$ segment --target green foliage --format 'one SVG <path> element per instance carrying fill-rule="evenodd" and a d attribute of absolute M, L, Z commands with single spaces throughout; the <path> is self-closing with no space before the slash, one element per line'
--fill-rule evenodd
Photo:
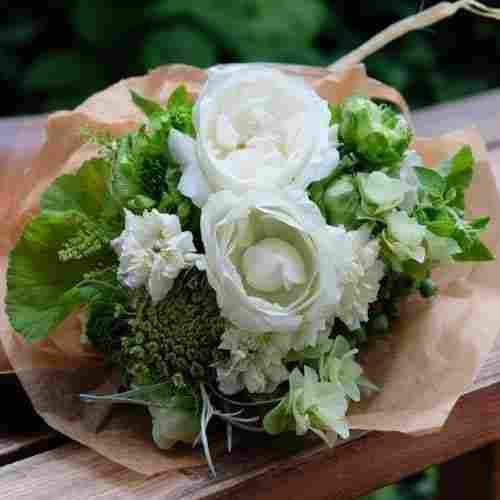
<path fill-rule="evenodd" d="M 120 308 L 117 303 L 107 302 L 98 302 L 89 306 L 88 315 L 89 315 L 86 327 L 85 334 L 88 340 L 93 344 L 96 349 L 104 355 L 107 361 L 113 364 L 118 364 L 120 360 L 120 352 L 122 337 L 128 333 L 129 329 L 128 323 Z"/>
<path fill-rule="evenodd" d="M 404 0 L 367 5 L 365 1 L 331 2 L 324 0 L 236 0 L 232 1 L 206 0 L 145 0 L 137 4 L 106 0 L 69 0 L 49 13 L 43 3 L 29 8 L 8 5 L 8 14 L 0 20 L 0 80 L 11 98 L 2 100 L 1 114 L 21 114 L 73 107 L 94 92 L 126 76 L 142 73 L 154 66 L 170 63 L 184 63 L 205 66 L 220 62 L 261 61 L 265 60 L 301 64 L 326 65 L 351 50 L 391 23 L 418 10 L 419 4 L 413 0 Z M 500 43 L 500 35 L 494 23 L 462 14 L 432 29 L 408 35 L 367 60 L 368 68 L 372 75 L 398 88 L 416 106 L 464 96 L 500 84 L 500 75 L 490 66 Z M 370 16 L 370 23 L 359 23 L 360 14 Z M 458 40 L 455 33 L 468 33 Z M 53 33 L 58 33 L 58 44 L 54 42 Z M 471 50 L 476 57 L 464 58 Z"/>
<path fill-rule="evenodd" d="M 7 312 L 13 327 L 29 341 L 36 341 L 47 337 L 67 315 L 100 295 L 100 289 L 84 281 L 86 274 L 115 265 L 116 257 L 108 242 L 120 232 L 121 213 L 109 191 L 110 164 L 103 160 L 93 160 L 84 163 L 76 174 L 63 175 L 56 180 L 43 195 L 41 201 L 42 212 L 28 224 L 10 255 L 7 282 L 8 289 L 6 299 Z"/>
<path fill-rule="evenodd" d="M 178 215 L 183 229 L 192 231 L 197 242 L 199 240 L 198 229 L 199 209 L 186 197 L 179 192 L 178 186 L 181 176 L 180 168 L 170 155 L 167 146 L 169 134 L 172 128 L 193 136 L 194 130 L 192 113 L 193 103 L 184 86 L 179 86 L 172 94 L 165 106 L 143 97 L 132 91 L 131 96 L 132 100 L 145 114 L 147 121 L 139 130 L 111 141 L 104 149 L 105 158 L 113 165 L 113 194 L 125 206 L 137 213 L 156 207 L 161 211 Z"/>
<path fill-rule="evenodd" d="M 420 203 L 416 213 L 419 223 L 425 225 L 429 231 L 439 237 L 452 239 L 457 243 L 461 251 L 453 256 L 453 260 L 464 261 L 488 261 L 494 259 L 493 255 L 479 239 L 481 232 L 485 230 L 489 221 L 489 217 L 481 217 L 468 222 L 464 217 L 464 200 L 465 190 L 470 186 L 473 176 L 474 159 L 470 147 L 464 146 L 449 160 L 441 163 L 436 170 L 421 168 L 416 169 L 420 187 Z"/>
<path fill-rule="evenodd" d="M 55 212 L 46 211 L 34 218 L 27 226 L 10 255 L 7 282 L 6 308 L 12 327 L 29 341 L 43 340 L 69 314 L 95 296 L 97 291 L 91 287 L 78 287 L 85 273 L 105 264 L 115 257 L 107 253 L 103 256 L 98 254 L 79 259 L 61 260 L 58 254 L 65 243 L 77 235 L 82 219 L 81 213 L 75 211 Z"/>

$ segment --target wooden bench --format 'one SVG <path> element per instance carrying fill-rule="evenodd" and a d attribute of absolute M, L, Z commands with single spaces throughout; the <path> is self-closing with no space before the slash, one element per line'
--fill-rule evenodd
<path fill-rule="evenodd" d="M 315 440 L 306 440 L 303 448 L 294 453 L 256 443 L 243 443 L 218 463 L 220 472 L 216 480 L 210 479 L 207 468 L 201 467 L 147 479 L 107 460 L 91 450 L 70 442 L 31 418 L 31 428 L 0 430 L 0 499 L 107 499 L 114 498 L 163 499 L 203 499 L 226 498 L 234 500 L 264 499 L 350 499 L 397 481 L 432 464 L 441 464 L 440 500 L 500 499 L 500 436 L 500 339 L 469 391 L 460 400 L 442 431 L 432 435 L 412 437 L 396 433 L 369 433 L 331 450 L 327 450 Z M 419 135 L 432 135 L 474 124 L 478 125 L 489 146 L 492 163 L 500 164 L 500 91 L 492 91 L 458 102 L 434 107 L 416 112 L 414 118 Z M 11 167 L 26 161 L 36 153 L 42 141 L 44 117 L 0 119 L 0 168 L 7 164 Z M 12 375 L 9 380 L 20 405 L 22 396 Z M 17 401 L 2 402 L 13 408 Z"/>

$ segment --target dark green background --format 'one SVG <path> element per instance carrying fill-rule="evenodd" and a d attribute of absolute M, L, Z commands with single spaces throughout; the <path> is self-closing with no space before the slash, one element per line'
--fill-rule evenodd
<path fill-rule="evenodd" d="M 329 2 L 325 0 L 141 0 L 133 1 L 91 0 L 33 1 L 31 7 L 19 7 L 22 2 L 2 1 L 0 28 L 0 77 L 3 98 L 0 102 L 0 115 L 40 112 L 75 106 L 90 94 L 125 76 L 140 74 L 157 65 L 173 62 L 181 62 L 204 66 L 219 62 L 262 60 L 320 65 L 325 65 L 352 49 L 389 24 L 422 8 L 418 0 L 375 1 L 359 0 Z M 366 61 L 372 75 L 395 86 L 406 95 L 414 107 L 471 94 L 500 84 L 500 73 L 496 71 L 498 50 L 500 46 L 500 25 L 463 13 L 431 29 L 407 36 Z"/>
<path fill-rule="evenodd" d="M 26 114 L 73 107 L 91 94 L 126 76 L 143 73 L 160 64 L 180 62 L 206 67 L 217 62 L 250 61 L 268 61 L 320 65 L 331 63 L 391 23 L 420 9 L 423 2 L 412 0 L 354 0 L 329 2 L 325 0 L 69 0 L 28 3 L 26 7 L 19 1 L 2 1 L 0 21 L 0 82 L 2 89 L 0 115 Z M 371 75 L 398 88 L 415 107 L 457 98 L 500 85 L 500 73 L 497 69 L 500 58 L 500 24 L 463 13 L 430 29 L 409 35 L 367 60 Z M 373 494 L 370 500 L 429 500 L 436 491 L 437 469 L 433 468 L 425 473 Z"/>

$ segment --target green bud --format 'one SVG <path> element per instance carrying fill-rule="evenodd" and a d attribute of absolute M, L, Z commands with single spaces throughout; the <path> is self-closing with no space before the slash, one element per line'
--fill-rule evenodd
<path fill-rule="evenodd" d="M 140 214 L 147 210 L 149 210 L 155 207 L 156 203 L 153 199 L 143 195 L 138 195 L 131 199 L 128 203 L 128 208 L 135 213 Z"/>
<path fill-rule="evenodd" d="M 339 136 L 349 150 L 353 151 L 369 162 L 377 164 L 393 164 L 400 161 L 408 147 L 412 137 L 410 128 L 400 114 L 386 106 L 378 105 L 368 98 L 362 97 L 349 97 L 341 106 Z"/>
<path fill-rule="evenodd" d="M 181 174 L 180 173 L 177 169 L 170 169 L 168 170 L 167 170 L 165 178 L 167 185 L 170 190 L 172 190 L 176 189 L 180 179 Z"/>
<path fill-rule="evenodd" d="M 426 298 L 430 298 L 436 294 L 438 290 L 438 289 L 434 282 L 430 279 L 426 279 L 422 281 L 421 281 L 419 285 L 419 290 L 422 297 Z"/>
<path fill-rule="evenodd" d="M 352 332 L 356 345 L 361 344 L 367 341 L 368 338 L 366 328 L 362 327 Z"/>
<path fill-rule="evenodd" d="M 395 298 L 386 304 L 385 311 L 389 317 L 393 319 L 397 319 L 400 317 L 401 313 L 401 306 L 400 301 L 396 298 Z"/>
<path fill-rule="evenodd" d="M 164 193 L 162 197 L 158 207 L 159 211 L 163 212 L 167 212 L 170 213 L 173 209 L 175 206 L 175 202 L 172 197 L 170 193 Z"/>
<path fill-rule="evenodd" d="M 382 313 L 378 313 L 371 318 L 368 325 L 369 327 L 370 333 L 375 334 L 382 334 L 386 333 L 389 329 L 389 322 L 386 314 Z"/>
<path fill-rule="evenodd" d="M 177 211 L 177 215 L 182 219 L 188 218 L 191 212 L 191 204 L 188 200 L 184 201 L 178 206 Z"/>
<path fill-rule="evenodd" d="M 323 201 L 328 224 L 333 225 L 344 225 L 349 229 L 356 227 L 358 209 L 360 206 L 360 196 L 355 185 L 352 177 L 345 175 L 333 182 L 326 190 L 323 196 Z"/>

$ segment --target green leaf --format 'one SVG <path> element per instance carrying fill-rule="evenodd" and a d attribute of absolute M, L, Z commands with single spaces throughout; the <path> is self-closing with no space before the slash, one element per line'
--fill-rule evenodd
<path fill-rule="evenodd" d="M 488 261 L 495 260 L 495 256 L 491 252 L 477 237 L 470 246 L 466 250 L 459 254 L 453 256 L 454 260 L 459 261 Z"/>
<path fill-rule="evenodd" d="M 490 219 L 490 217 L 480 217 L 476 219 L 475 219 L 470 222 L 469 223 L 470 227 L 477 231 L 482 231 L 486 229 L 489 223 Z"/>
<path fill-rule="evenodd" d="M 266 432 L 272 435 L 276 435 L 287 431 L 290 427 L 292 420 L 290 413 L 289 404 L 288 399 L 285 399 L 269 412 L 265 416 L 263 422 L 264 428 Z"/>
<path fill-rule="evenodd" d="M 437 171 L 428 168 L 422 167 L 415 167 L 414 170 L 416 174 L 421 187 L 425 192 L 435 197 L 439 197 L 443 196 L 447 186 L 446 179 L 441 176 Z"/>
<path fill-rule="evenodd" d="M 446 178 L 447 185 L 448 189 L 455 188 L 458 190 L 463 190 L 470 186 L 472 181 L 473 173 L 474 158 L 470 146 L 464 146 L 449 160 L 441 163 L 438 169 L 439 173 Z"/>
<path fill-rule="evenodd" d="M 163 108 L 159 104 L 155 102 L 145 98 L 134 91 L 130 90 L 131 96 L 134 103 L 147 117 L 151 117 L 155 114 L 160 113 L 164 113 Z"/>
<path fill-rule="evenodd" d="M 188 93 L 185 85 L 179 85 L 170 96 L 167 103 L 168 108 L 179 106 L 186 106 L 191 107 L 193 103 Z"/>
<path fill-rule="evenodd" d="M 44 339 L 73 311 L 90 299 L 94 292 L 89 288 L 80 288 L 76 286 L 82 279 L 85 273 L 95 269 L 101 264 L 107 265 L 102 255 L 95 255 L 82 259 L 63 262 L 59 259 L 58 252 L 66 242 L 78 233 L 82 220 L 82 214 L 69 210 L 58 212 L 43 212 L 32 220 L 27 226 L 10 255 L 7 280 L 6 310 L 13 328 L 30 342 Z"/>
<path fill-rule="evenodd" d="M 94 159 L 84 162 L 79 170 L 74 174 L 66 174 L 58 177 L 41 197 L 41 209 L 47 211 L 56 211 L 60 212 L 73 211 L 79 212 L 94 220 L 110 219 L 121 215 L 121 208 L 112 197 L 109 191 L 109 185 L 112 167 L 110 163 L 103 159 Z"/>
<path fill-rule="evenodd" d="M 451 238 L 438 236 L 431 231 L 427 231 L 426 239 L 427 251 L 427 256 L 432 262 L 439 263 L 446 263 L 451 262 L 454 255 L 461 253 L 461 249 L 456 240 Z"/>
<path fill-rule="evenodd" d="M 144 133 L 140 131 L 136 133 L 128 135 L 120 139 L 113 164 L 112 189 L 113 194 L 118 198 L 123 205 L 127 205 L 128 201 L 138 195 L 143 194 L 142 175 L 136 151 L 141 147 L 137 144 L 140 134 Z"/>
<path fill-rule="evenodd" d="M 325 192 L 323 196 L 323 202 L 328 224 L 333 225 L 343 225 L 349 229 L 353 228 L 358 225 L 357 214 L 359 210 L 361 201 L 359 194 L 351 176 L 344 176 L 331 184 Z"/>

